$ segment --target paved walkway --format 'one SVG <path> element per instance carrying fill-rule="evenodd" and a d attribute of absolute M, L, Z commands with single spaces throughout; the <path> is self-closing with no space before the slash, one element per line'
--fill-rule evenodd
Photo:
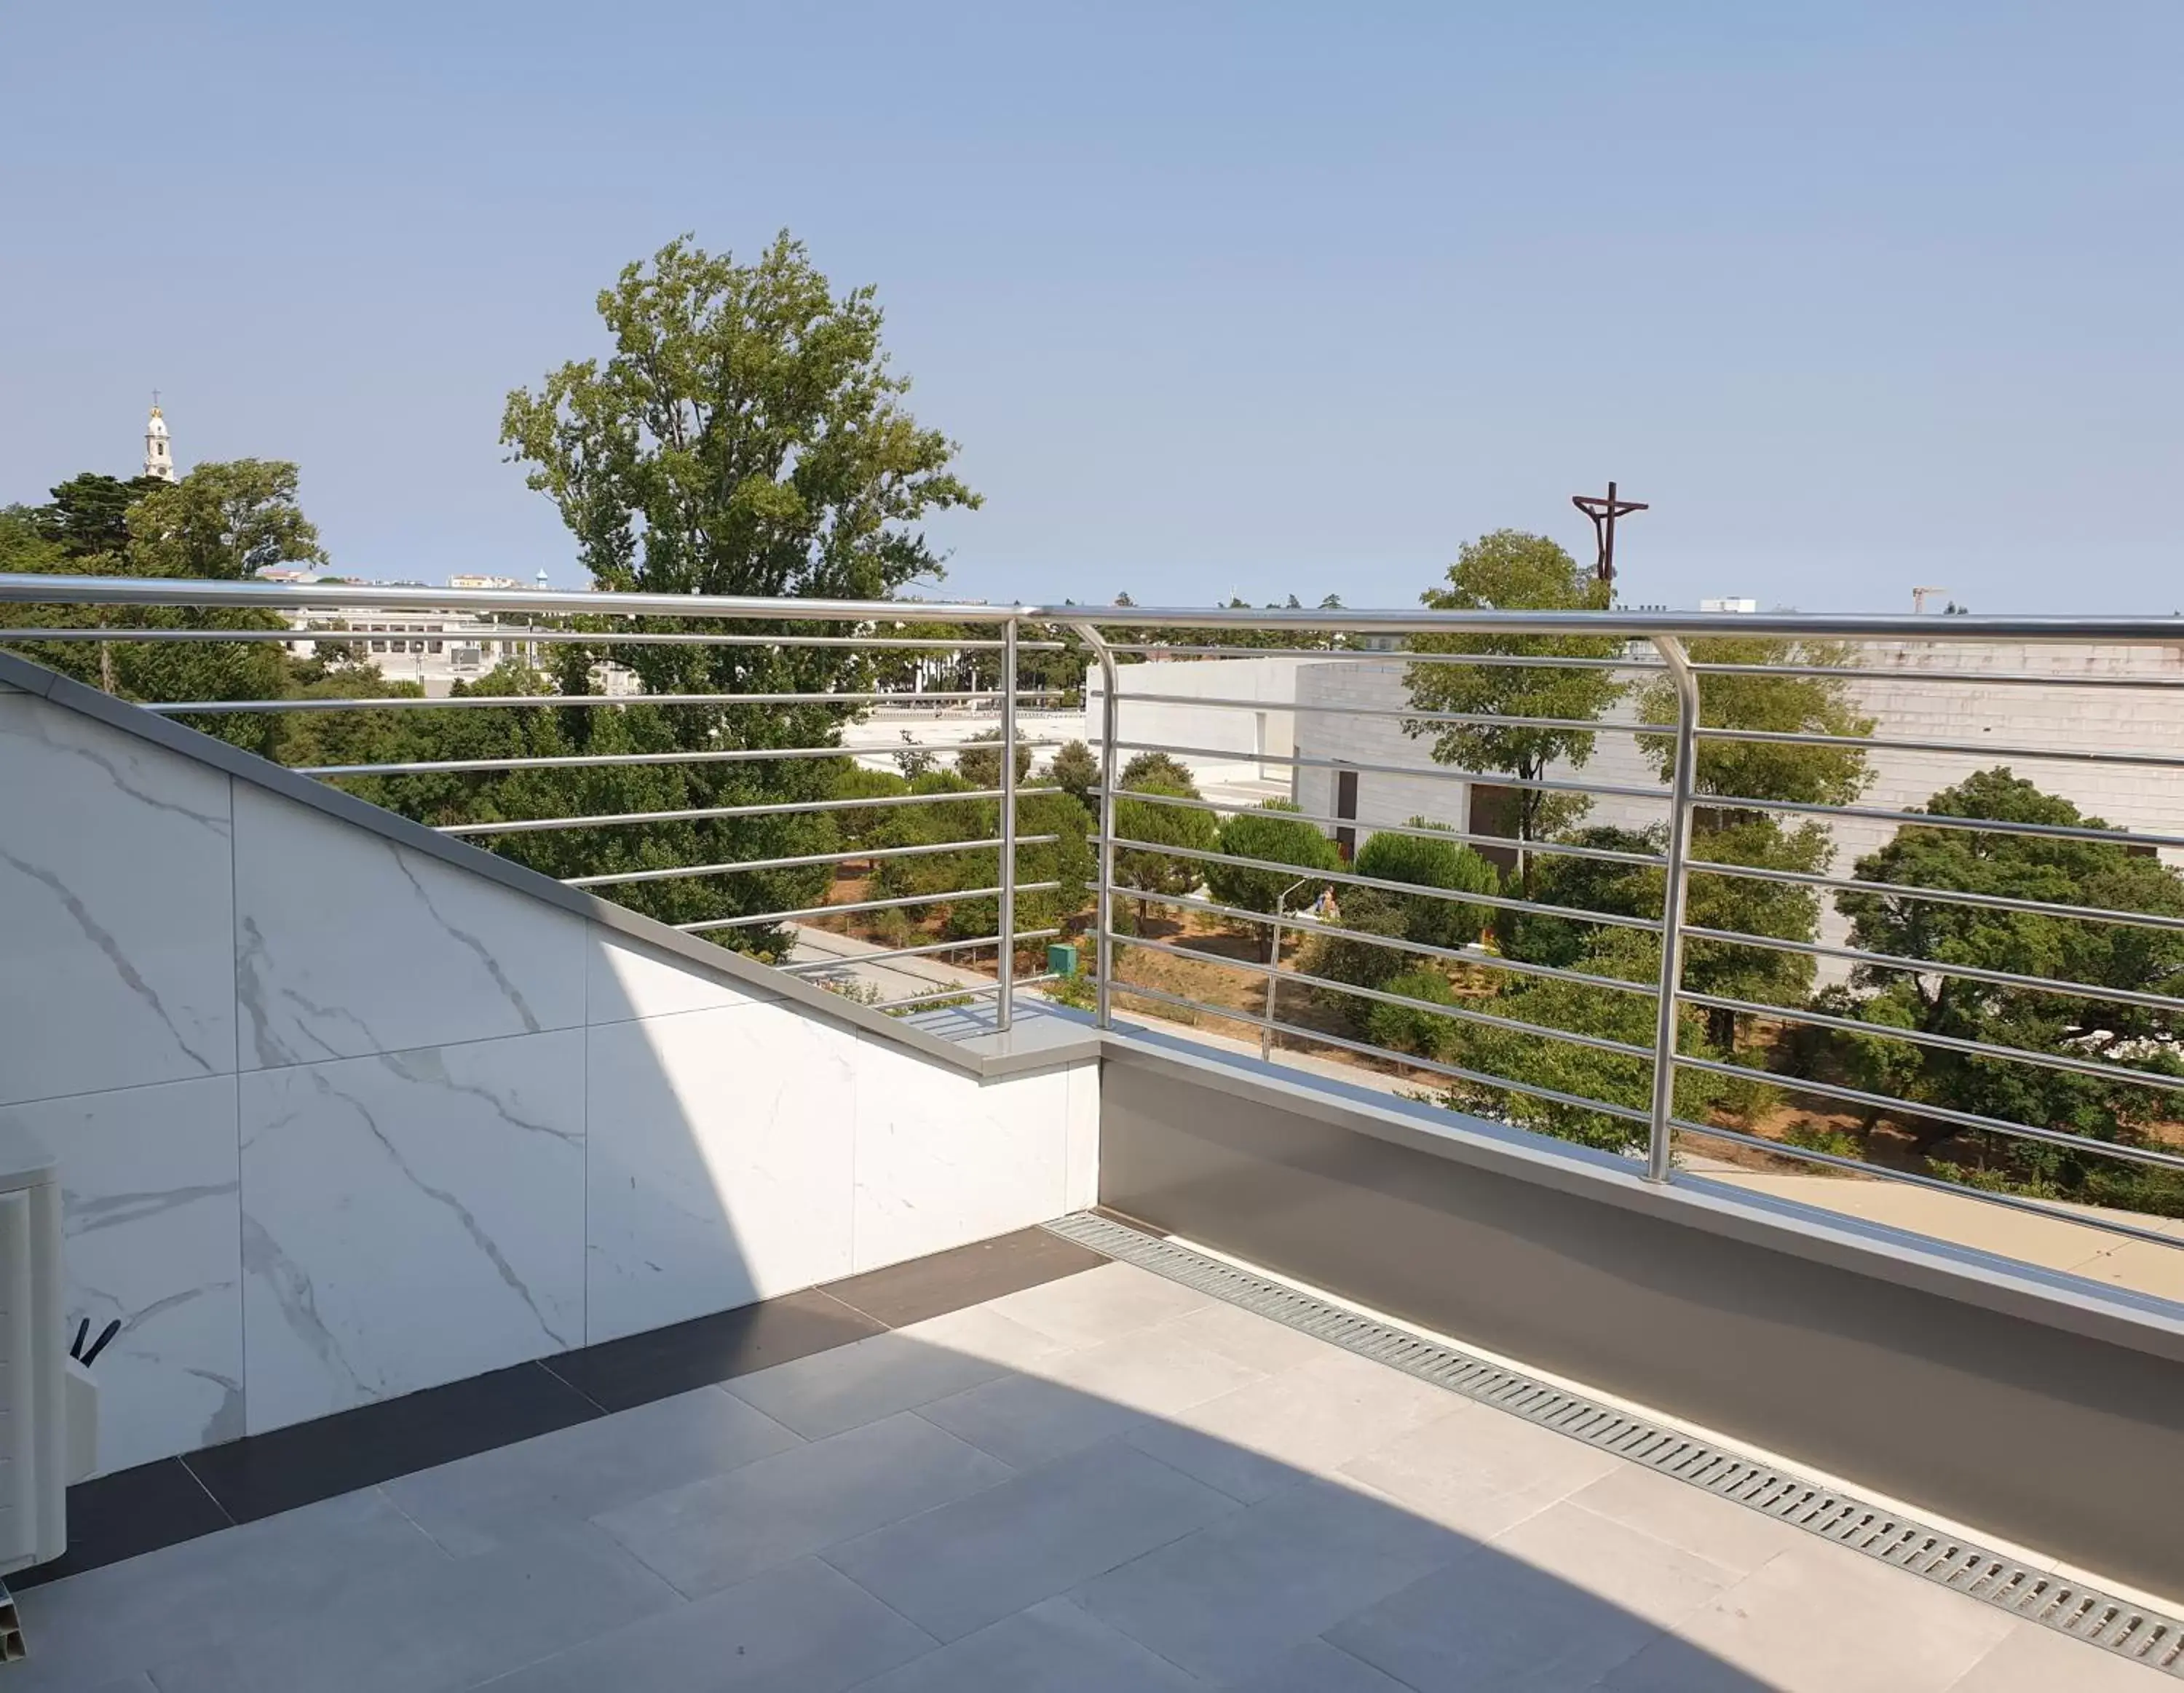
<path fill-rule="evenodd" d="M 432 1693 L 488 1685 L 500 1693 L 1035 1690 L 1393 1693 L 1463 1688 L 1934 1693 L 2154 1693 L 2168 1679 L 1130 1267 L 1110 1263 L 868 1339 L 34 1589 L 20 1596 L 35 1657 L 6 1672 L 8 1690 L 67 1688 L 74 1693 Z"/>

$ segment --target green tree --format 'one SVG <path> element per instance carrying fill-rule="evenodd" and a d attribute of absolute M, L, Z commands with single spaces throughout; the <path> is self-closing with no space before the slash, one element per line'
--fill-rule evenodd
<path fill-rule="evenodd" d="M 1355 867 L 1359 874 L 1429 888 L 1488 894 L 1498 894 L 1501 880 L 1493 866 L 1468 847 L 1456 841 L 1380 830 L 1371 835 L 1359 851 Z M 1407 938 L 1428 944 L 1458 949 L 1475 942 L 1494 917 L 1494 908 L 1425 895 L 1400 896 Z M 1416 816 L 1409 820 L 1410 827 L 1439 830 L 1446 827 Z"/>
<path fill-rule="evenodd" d="M 1738 799 L 1840 806 L 1855 800 L 1871 782 L 1864 747 L 1708 738 L 1697 741 L 1694 790 L 1720 800 L 1693 810 L 1691 860 L 1808 874 L 1825 872 L 1834 860 L 1831 837 L 1819 821 L 1786 822 L 1779 813 L 1734 803 Z M 1701 727 L 1860 741 L 1871 734 L 1874 721 L 1858 710 L 1847 677 L 1708 671 L 1699 677 Z M 1696 868 L 1687 886 L 1687 920 L 1692 925 L 1803 942 L 1818 938 L 1820 895 L 1809 888 L 1709 872 Z M 1796 1005 L 1809 995 L 1814 977 L 1814 960 L 1798 954 L 1696 939 L 1687 949 L 1684 981 L 1699 991 L 1766 1004 Z M 1702 664 L 1836 668 L 1848 663 L 1842 646 L 1733 636 L 1691 643 L 1690 656 Z M 1638 704 L 1642 721 L 1672 722 L 1677 710 L 1674 684 L 1658 677 L 1641 691 Z M 1675 749 L 1669 737 L 1648 736 L 1638 743 L 1665 783 L 1672 778 Z M 1712 1008 L 1707 1013 L 1709 1038 L 1721 1050 L 1735 1045 L 1737 1014 Z M 1658 877 L 1654 877 L 1649 916 L 1659 913 Z"/>
<path fill-rule="evenodd" d="M 277 557 L 322 559 L 315 530 L 294 504 L 295 468 L 292 465 L 245 460 L 199 465 L 176 484 L 143 477 L 129 482 L 88 472 L 57 485 L 48 506 L 14 509 L 0 531 L 0 569 L 22 572 L 143 576 L 201 574 L 231 579 Z M 279 643 L 92 642 L 78 640 L 24 643 L 20 650 L 39 663 L 124 699 L 145 703 L 278 699 L 293 690 L 293 662 Z M 8 620 L 20 627 L 280 631 L 284 621 L 271 612 L 163 607 L 134 609 L 54 604 L 11 606 Z M 184 715 L 181 722 L 268 757 L 279 757 L 295 726 L 274 714 Z M 218 554 L 200 571 L 201 551 Z"/>
<path fill-rule="evenodd" d="M 1295 883 L 1314 872 L 1340 868 L 1340 854 L 1318 826 L 1294 816 L 1298 808 L 1286 800 L 1268 799 L 1255 809 L 1238 812 L 1219 825 L 1217 849 L 1225 854 L 1293 866 L 1289 872 L 1273 872 L 1224 864 L 1205 865 L 1204 879 L 1214 900 L 1256 912 L 1273 912 L 1278 899 Z"/>
<path fill-rule="evenodd" d="M 1455 1042 L 1457 1021 L 1414 1007 L 1362 1000 L 1366 1037 L 1375 1044 L 1393 1050 L 1433 1059 L 1443 1057 Z M 1422 963 L 1390 977 L 1380 985 L 1383 991 L 1436 1005 L 1452 1005 L 1457 1001 L 1446 977 Z"/>
<path fill-rule="evenodd" d="M 1635 1111 L 1651 1106 L 1652 1061 L 1567 1043 L 1521 1030 L 1467 1022 L 1453 1025 L 1446 1052 L 1451 1061 L 1479 1072 Z M 1647 1049 L 1654 1044 L 1656 1009 L 1652 998 L 1553 977 L 1518 977 L 1490 1001 L 1492 1013 L 1528 1025 L 1604 1037 Z M 1446 1105 L 1602 1150 L 1625 1153 L 1646 1142 L 1647 1129 L 1641 1121 L 1489 1085 L 1457 1081 L 1442 1096 Z M 1658 978 L 1658 941 L 1641 931 L 1604 930 L 1596 935 L 1576 962 L 1586 973 L 1645 983 Z M 1676 1114 L 1697 1122 L 1736 1084 L 1710 1072 L 1679 1069 L 1674 1098 Z M 1682 1050 L 1706 1052 L 1702 1022 L 1690 1013 L 1679 1033 Z"/>
<path fill-rule="evenodd" d="M 174 483 L 157 482 L 126 509 L 129 560 L 134 574 L 203 580 L 247 580 L 265 567 L 287 564 L 323 564 L 327 560 L 316 530 L 297 505 L 298 468 L 287 461 L 247 459 L 199 464 Z"/>
<path fill-rule="evenodd" d="M 1861 965 L 1852 976 L 1847 1008 L 1877 1032 L 1843 1043 L 1854 1070 L 1869 1086 L 1903 1098 L 2129 1144 L 2148 1144 L 2154 1124 L 2176 1116 L 2175 1092 L 1886 1039 L 1892 1027 L 2046 1053 L 2064 1053 L 2169 1076 L 2184 1075 L 2176 1014 L 2126 1002 Z M 1844 892 L 1836 897 L 1861 950 L 2137 993 L 2184 994 L 2184 932 L 1886 894 Z M 1854 868 L 1856 879 L 2171 917 L 2184 916 L 2184 877 L 2126 844 L 1908 824 Z M 2038 1189 L 2085 1200 L 2184 1214 L 2184 1183 L 2174 1175 L 2010 1137 L 1974 1132 L 1964 1137 L 1982 1157 Z M 2003 767 L 1981 771 L 1934 795 L 1922 809 L 1936 816 L 2072 827 L 2107 827 Z M 1904 1111 L 1903 1125 L 1923 1150 L 1964 1132 Z"/>
<path fill-rule="evenodd" d="M 1368 988 L 1380 988 L 1407 970 L 1418 966 L 1419 955 L 1396 945 L 1384 944 L 1372 936 L 1398 942 L 1407 938 L 1408 914 L 1402 897 L 1371 888 L 1349 889 L 1340 905 L 1340 934 L 1315 930 L 1306 946 L 1305 972 L 1329 981 Z M 1369 1033 L 1369 1016 L 1373 1002 L 1352 994 L 1329 994 L 1330 1003 L 1360 1034 Z"/>
<path fill-rule="evenodd" d="M 956 769 L 973 788 L 997 788 L 1001 785 L 1000 730 L 995 729 L 973 735 L 956 756 Z M 1022 784 L 1030 774 L 1034 756 L 1033 750 L 1019 734 L 1015 749 L 1016 778 Z"/>
<path fill-rule="evenodd" d="M 735 595 L 881 599 L 941 567 L 919 524 L 931 512 L 980 504 L 951 467 L 956 445 L 904 408 L 908 380 L 891 370 L 881 342 L 882 314 L 870 287 L 838 293 L 785 232 L 749 265 L 671 241 L 647 265 L 630 265 L 596 302 L 614 348 L 608 359 L 571 361 L 507 400 L 501 437 L 535 488 L 554 499 L 596 585 L 601 588 Z M 621 652 L 651 693 L 859 692 L 875 674 L 869 649 L 751 646 L 649 645 Z M 836 744 L 845 709 L 811 705 L 653 708 L 659 734 L 677 749 L 784 749 Z M 684 766 L 677 782 L 692 805 L 819 799 L 833 780 L 819 760 Z M 792 814 L 765 819 L 716 819 L 678 830 L 700 862 L 822 850 L 835 832 L 824 816 Z M 703 903 L 722 914 L 763 911 L 768 877 L 748 874 L 710 880 Z M 833 625 L 727 624 L 722 633 L 838 633 Z M 628 620 L 636 630 L 683 627 L 681 620 Z M 743 944 L 778 944 L 778 938 L 738 929 Z"/>
<path fill-rule="evenodd" d="M 1160 752 L 1142 752 L 1129 759 L 1121 768 L 1117 785 L 1123 788 L 1143 788 L 1152 782 L 1195 799 L 1201 793 L 1189 767 L 1170 755 Z"/>
<path fill-rule="evenodd" d="M 1093 791 L 1100 785 L 1101 772 L 1100 760 L 1083 740 L 1071 740 L 1057 749 L 1051 760 L 1048 774 L 1054 783 L 1088 808 L 1096 817 L 1098 807 Z"/>
<path fill-rule="evenodd" d="M 1202 860 L 1176 856 L 1160 849 L 1173 846 L 1207 852 L 1218 849 L 1218 827 L 1212 814 L 1193 808 L 1156 803 L 1159 797 L 1190 797 L 1170 782 L 1150 779 L 1130 785 L 1115 805 L 1115 832 L 1118 838 L 1149 843 L 1145 847 L 1118 849 L 1114 859 L 1116 885 L 1150 894 L 1186 895 L 1201 882 L 1208 867 Z M 1148 919 L 1150 900 L 1137 901 L 1139 928 Z M 1155 796 L 1153 800 L 1128 797 L 1134 793 Z"/>
<path fill-rule="evenodd" d="M 1426 606 L 1440 610 L 1605 610 L 1611 603 L 1610 589 L 1546 537 L 1502 529 L 1465 544 L 1448 572 L 1449 586 L 1423 595 Z M 1624 693 L 1626 685 L 1606 669 L 1425 663 L 1411 664 L 1406 675 L 1410 703 L 1417 710 L 1585 721 L 1597 720 Z M 1595 738 L 1592 730 L 1451 725 L 1412 719 L 1404 727 L 1414 737 L 1432 736 L 1435 760 L 1468 769 L 1505 772 L 1527 782 L 1541 780 L 1552 765 L 1580 768 L 1590 760 Z M 1417 638 L 1411 644 L 1415 652 L 1603 660 L 1619 657 L 1624 644 L 1618 638 L 1438 635 Z M 1518 839 L 1527 842 L 1547 838 L 1581 820 L 1589 803 L 1581 796 L 1525 788 L 1515 789 L 1514 812 Z M 1523 874 L 1529 886 L 1533 855 L 1525 854 Z"/>
<path fill-rule="evenodd" d="M 120 559 L 128 550 L 130 537 L 126 520 L 130 507 L 149 493 L 169 487 L 164 480 L 141 476 L 126 480 L 86 471 L 52 487 L 48 505 L 36 509 L 36 522 L 42 535 L 75 560 L 98 558 Z"/>

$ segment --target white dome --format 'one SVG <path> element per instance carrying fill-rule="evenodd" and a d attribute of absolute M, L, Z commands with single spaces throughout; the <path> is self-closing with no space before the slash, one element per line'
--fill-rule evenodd
<path fill-rule="evenodd" d="M 154 406 L 151 412 L 147 428 L 147 437 L 165 438 L 169 432 L 159 409 Z"/>

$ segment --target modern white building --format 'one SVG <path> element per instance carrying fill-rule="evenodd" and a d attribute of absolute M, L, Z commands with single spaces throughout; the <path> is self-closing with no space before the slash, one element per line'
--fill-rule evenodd
<path fill-rule="evenodd" d="M 1380 827 L 1422 816 L 1468 833 L 1507 834 L 1510 788 L 1457 777 L 1431 758 L 1433 736 L 1405 732 L 1406 660 L 1389 657 L 1168 662 L 1122 668 L 1121 738 L 1201 749 L 1182 756 L 1212 798 L 1245 804 L 1276 793 L 1321 818 L 1356 820 L 1336 833 L 1354 847 Z M 1893 642 L 1862 649 L 1851 695 L 1879 740 L 2083 750 L 2173 752 L 2184 744 L 2184 643 L 2158 649 L 2075 644 Z M 1922 805 L 1937 791 L 1999 764 L 2114 826 L 2148 833 L 2184 835 L 2184 793 L 2127 764 L 1880 748 L 1869 755 L 1872 781 L 1858 805 L 1894 811 Z M 1666 789 L 1635 734 L 1641 697 L 1635 689 L 1606 716 L 1584 769 L 1551 768 L 1548 776 L 1630 791 L 1594 798 L 1586 823 L 1641 829 L 1666 818 Z M 1859 817 L 1830 820 L 1838 875 L 1891 838 L 1893 824 Z M 2064 678 L 2149 678 L 2147 688 L 2067 687 Z M 1830 903 L 1824 909 L 1822 940 L 1839 944 L 1847 929 Z M 2163 860 L 2184 865 L 2184 852 L 2162 848 Z M 1993 681 L 1939 680 L 1967 671 Z M 1089 721 L 1099 721 L 1095 671 Z M 1172 703 L 1184 694 L 1205 703 Z"/>

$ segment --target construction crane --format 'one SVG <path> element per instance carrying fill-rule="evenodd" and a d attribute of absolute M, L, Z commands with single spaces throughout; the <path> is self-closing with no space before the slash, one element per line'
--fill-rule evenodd
<path fill-rule="evenodd" d="M 1926 599 L 1932 595 L 1945 593 L 1950 591 L 1944 587 L 1934 586 L 1915 586 L 1912 590 L 1914 615 L 1923 614 L 1925 610 Z"/>

